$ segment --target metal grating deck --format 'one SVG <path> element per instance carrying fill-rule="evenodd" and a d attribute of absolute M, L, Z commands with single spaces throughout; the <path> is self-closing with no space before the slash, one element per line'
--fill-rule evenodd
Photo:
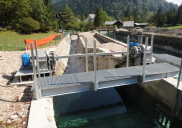
<path fill-rule="evenodd" d="M 84 73 L 79 73 L 67 74 L 58 76 L 42 77 L 37 79 L 38 86 L 38 90 L 42 91 L 41 92 L 41 97 L 60 95 L 68 94 L 83 91 L 93 90 L 94 82 L 94 72 L 82 72 Z M 98 84 L 98 89 L 113 87 L 118 86 L 131 84 L 135 83 L 139 83 L 141 79 L 143 66 L 135 66 L 133 67 L 123 68 L 104 70 L 96 71 Z M 177 75 L 178 75 L 179 70 L 180 69 L 172 65 L 165 63 L 160 63 L 158 64 L 146 65 L 146 72 L 145 70 L 146 75 L 145 82 L 149 81 L 158 80 L 162 78 L 173 77 Z M 33 83 L 32 90 L 34 90 L 34 85 Z"/>
<path fill-rule="evenodd" d="M 176 57 L 171 55 L 165 54 L 155 54 L 152 56 L 156 58 L 156 62 L 161 63 L 168 63 L 175 66 L 180 67 L 181 63 L 181 58 Z"/>

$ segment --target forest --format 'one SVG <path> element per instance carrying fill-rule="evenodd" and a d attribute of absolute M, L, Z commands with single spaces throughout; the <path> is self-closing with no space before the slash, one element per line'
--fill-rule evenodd
<path fill-rule="evenodd" d="M 55 14 L 53 13 L 53 9 L 52 5 L 51 0 L 0 0 L 0 27 L 10 27 L 15 30 L 24 33 L 29 33 L 33 31 L 35 32 L 36 31 L 46 32 L 47 31 L 56 29 L 57 25 Z"/>
<path fill-rule="evenodd" d="M 55 13 L 60 12 L 61 12 L 64 10 L 66 3 L 71 8 L 75 15 L 80 15 L 82 14 L 87 17 L 89 13 L 94 13 L 97 7 L 101 7 L 108 15 L 115 18 L 116 20 L 123 19 L 124 15 L 125 12 L 128 7 L 131 16 L 132 15 L 133 17 L 133 11 L 134 11 L 136 7 L 138 7 L 139 13 L 141 16 L 147 7 L 149 11 L 149 16 L 151 16 L 156 13 L 159 8 L 161 8 L 163 12 L 167 12 L 169 10 L 174 8 L 176 11 L 178 7 L 178 5 L 171 3 L 169 3 L 165 0 L 53 0 L 52 3 L 53 3 L 54 11 Z"/>
<path fill-rule="evenodd" d="M 178 25 L 182 24 L 182 6 L 178 7 L 176 4 L 169 3 L 164 0 L 0 0 L 0 28 L 8 27 L 22 33 L 41 32 L 47 32 L 51 30 L 66 29 L 66 30 L 70 29 L 78 31 L 85 31 L 94 30 L 95 27 L 104 26 L 104 22 L 106 21 L 121 20 L 119 21 L 133 20 L 136 22 L 147 22 L 151 24 L 149 25 L 156 26 L 171 26 Z M 97 15 L 94 22 L 85 22 L 87 16 L 92 13 Z"/>

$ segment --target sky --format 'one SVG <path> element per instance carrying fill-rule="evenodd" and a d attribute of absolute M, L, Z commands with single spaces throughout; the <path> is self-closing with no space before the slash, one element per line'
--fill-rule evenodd
<path fill-rule="evenodd" d="M 165 1 L 171 2 L 175 4 L 176 4 L 180 5 L 182 1 L 182 0 L 167 0 Z"/>

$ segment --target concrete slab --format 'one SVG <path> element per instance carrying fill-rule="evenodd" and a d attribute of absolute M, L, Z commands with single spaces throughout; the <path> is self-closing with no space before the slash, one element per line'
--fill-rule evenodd
<path fill-rule="evenodd" d="M 164 78 L 163 80 L 169 83 L 175 87 L 177 87 L 177 84 L 178 80 L 172 77 L 168 78 Z M 182 90 L 182 82 L 180 81 L 179 85 L 179 89 Z"/>
<path fill-rule="evenodd" d="M 52 98 L 42 98 L 44 99 L 36 100 L 32 100 L 30 110 L 28 124 L 28 128 L 57 128 L 56 123 L 54 117 L 53 103 Z"/>

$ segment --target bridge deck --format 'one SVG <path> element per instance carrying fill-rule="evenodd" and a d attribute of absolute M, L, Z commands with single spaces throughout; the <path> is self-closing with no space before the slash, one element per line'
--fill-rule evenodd
<path fill-rule="evenodd" d="M 181 58 L 176 57 L 171 55 L 165 54 L 156 54 L 152 55 L 156 58 L 156 62 L 161 63 L 168 63 L 175 66 L 180 67 L 181 65 Z"/>
<path fill-rule="evenodd" d="M 38 89 L 40 92 L 41 97 L 46 97 L 51 96 L 62 95 L 79 92 L 93 90 L 94 82 L 94 72 L 84 72 L 82 73 L 78 73 L 68 74 L 57 76 L 52 76 L 43 78 L 43 77 L 37 79 Z M 97 71 L 96 73 L 98 84 L 98 89 L 100 89 L 118 86 L 127 85 L 136 83 L 140 83 L 142 74 L 142 66 L 133 66 L 135 67 L 120 68 L 116 69 L 102 70 Z M 161 63 L 159 64 L 146 65 L 146 69 L 145 74 L 146 72 L 145 82 L 149 81 L 158 80 L 164 78 L 177 76 L 180 69 L 172 65 L 165 63 Z M 34 90 L 34 86 L 33 84 L 32 90 Z"/>

